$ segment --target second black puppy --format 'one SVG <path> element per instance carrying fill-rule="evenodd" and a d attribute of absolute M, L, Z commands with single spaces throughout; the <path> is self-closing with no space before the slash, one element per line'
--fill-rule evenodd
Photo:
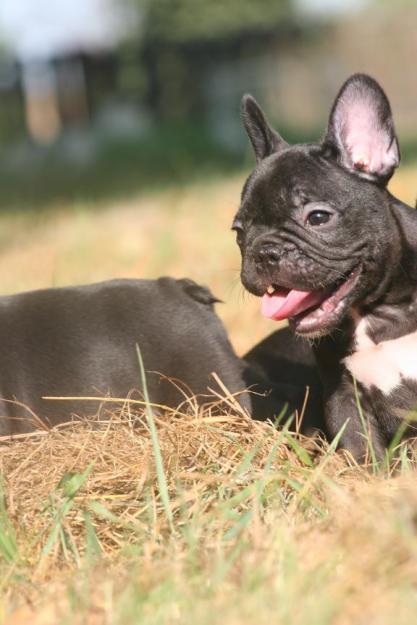
<path fill-rule="evenodd" d="M 343 85 L 332 107 L 326 134 L 320 143 L 290 146 L 269 125 L 262 111 L 250 95 L 243 99 L 243 120 L 255 153 L 257 165 L 245 184 L 241 205 L 233 225 L 242 254 L 242 282 L 251 293 L 262 297 L 263 314 L 275 320 L 288 319 L 295 334 L 314 340 L 314 350 L 323 386 L 327 431 L 333 437 L 344 426 L 341 444 L 361 461 L 365 453 L 364 433 L 356 398 L 353 377 L 357 380 L 360 401 L 377 456 L 381 457 L 407 413 L 417 403 L 417 216 L 415 211 L 391 195 L 385 186 L 401 159 L 389 103 L 379 84 L 367 75 L 354 75 Z"/>
<path fill-rule="evenodd" d="M 217 398 L 207 389 L 216 385 L 210 374 L 215 371 L 231 393 L 239 393 L 250 387 L 262 395 L 243 393 L 238 399 L 253 417 L 260 419 L 277 415 L 288 402 L 289 410 L 301 406 L 303 390 L 272 382 L 262 368 L 262 348 L 248 362 L 237 357 L 213 305 L 216 300 L 208 290 L 187 279 L 161 278 L 157 280 L 116 280 L 83 286 L 40 290 L 0 298 L 0 434 L 12 434 L 33 429 L 28 408 L 51 425 L 68 420 L 73 412 L 85 417 L 97 413 L 99 402 L 77 401 L 47 401 L 42 396 L 101 397 L 107 395 L 124 398 L 134 389 L 140 389 L 140 376 L 135 344 L 139 344 L 147 373 L 147 383 L 152 403 L 176 407 L 185 399 L 178 387 L 163 376 L 175 378 L 188 394 L 200 395 L 200 403 L 211 402 Z"/>

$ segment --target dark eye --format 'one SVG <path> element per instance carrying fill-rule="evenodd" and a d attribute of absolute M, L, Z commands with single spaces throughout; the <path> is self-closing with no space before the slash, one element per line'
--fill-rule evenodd
<path fill-rule="evenodd" d="M 307 223 L 312 226 L 319 226 L 327 223 L 331 219 L 332 214 L 326 211 L 318 210 L 314 210 L 309 213 L 306 219 Z"/>

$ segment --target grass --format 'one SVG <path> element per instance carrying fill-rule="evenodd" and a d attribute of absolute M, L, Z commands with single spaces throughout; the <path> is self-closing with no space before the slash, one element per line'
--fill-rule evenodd
<path fill-rule="evenodd" d="M 0 622 L 13 625 L 98 624 L 245 625 L 252 622 L 291 625 L 399 624 L 414 622 L 417 605 L 417 492 L 413 449 L 390 450 L 392 461 L 366 471 L 321 440 L 308 440 L 268 423 L 253 423 L 222 387 L 223 414 L 195 406 L 189 414 L 167 410 L 163 418 L 152 413 L 151 406 L 142 407 L 127 401 L 114 406 L 112 420 L 70 424 L 2 444 L 0 455 L 2 482 L 0 493 Z M 228 227 L 237 206 L 242 177 L 169 188 L 119 202 L 66 202 L 44 212 L 0 215 L 3 244 L 0 256 L 0 285 L 2 292 L 121 276 L 187 275 L 209 284 L 228 304 L 217 306 L 240 353 L 277 326 L 260 319 L 258 301 L 243 297 L 238 282 L 239 259 Z M 394 177 L 393 192 L 413 203 L 415 170 L 410 168 Z"/>
<path fill-rule="evenodd" d="M 158 445 L 161 451 L 167 498 L 161 489 L 160 464 L 155 462 L 156 449 L 144 410 L 135 413 L 125 405 L 107 422 L 69 424 L 49 433 L 35 435 L 2 449 L 2 473 L 7 476 L 7 511 L 2 518 L 2 534 L 13 526 L 12 548 L 2 549 L 1 578 L 7 609 L 16 608 L 12 622 L 59 623 L 244 623 L 248 622 L 307 623 L 384 622 L 406 623 L 415 608 L 415 552 L 417 545 L 414 526 L 417 502 L 414 476 L 406 471 L 374 475 L 353 465 L 323 442 L 307 440 L 266 423 L 255 423 L 228 408 L 222 418 L 209 413 L 177 414 L 173 411 L 158 421 Z"/>

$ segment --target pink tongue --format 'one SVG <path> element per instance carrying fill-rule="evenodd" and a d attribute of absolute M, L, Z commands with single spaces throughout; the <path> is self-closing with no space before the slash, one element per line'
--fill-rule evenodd
<path fill-rule="evenodd" d="M 262 314 L 266 317 L 275 320 L 281 320 L 293 317 L 298 314 L 319 303 L 323 300 L 323 291 L 317 291 L 307 292 L 294 290 L 286 291 L 288 290 L 277 291 L 270 295 L 266 292 L 262 298 Z"/>

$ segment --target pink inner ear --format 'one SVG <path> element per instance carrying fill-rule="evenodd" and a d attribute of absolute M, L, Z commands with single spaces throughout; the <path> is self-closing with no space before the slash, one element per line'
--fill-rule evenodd
<path fill-rule="evenodd" d="M 379 175 L 384 175 L 398 165 L 399 155 L 396 141 L 392 139 L 390 132 L 382 126 L 374 103 L 371 99 L 363 98 L 360 102 L 344 101 L 340 103 L 336 121 L 339 131 L 339 140 L 345 150 L 347 158 L 346 165 L 364 173 Z"/>

